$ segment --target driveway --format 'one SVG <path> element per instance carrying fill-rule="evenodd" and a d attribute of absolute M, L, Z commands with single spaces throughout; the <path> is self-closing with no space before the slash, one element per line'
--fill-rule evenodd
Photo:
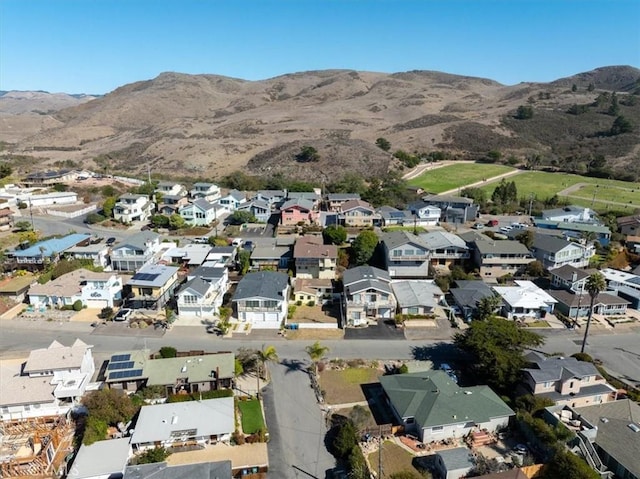
<path fill-rule="evenodd" d="M 349 340 L 403 340 L 405 339 L 403 330 L 395 327 L 394 321 L 386 322 L 380 319 L 377 324 L 362 328 L 346 328 L 345 331 L 344 339 Z"/>
<path fill-rule="evenodd" d="M 306 369 L 309 365 L 308 361 L 291 360 L 283 359 L 280 364 L 269 364 L 271 382 L 263 392 L 265 416 L 270 436 L 268 445 L 269 463 L 268 477 L 272 479 L 290 479 L 309 478 L 324 479 L 327 471 L 335 466 L 335 460 L 327 451 L 324 443 L 326 432 L 325 418 L 315 398 Z"/>

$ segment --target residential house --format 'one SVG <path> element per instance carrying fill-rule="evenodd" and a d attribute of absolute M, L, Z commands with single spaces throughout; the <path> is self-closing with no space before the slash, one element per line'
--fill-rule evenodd
<path fill-rule="evenodd" d="M 640 405 L 629 399 L 615 401 L 575 408 L 573 410 L 580 424 L 580 436 L 594 448 L 601 463 L 618 478 L 629 479 L 640 479 L 640 456 L 638 452 L 638 447 L 640 431 Z"/>
<path fill-rule="evenodd" d="M 307 192 L 292 192 L 288 191 L 286 201 L 294 200 L 298 200 L 303 199 L 308 201 L 312 203 L 314 212 L 320 209 L 321 198 L 320 189 L 316 189 L 315 191 Z"/>
<path fill-rule="evenodd" d="M 344 202 L 341 207 L 339 216 L 346 227 L 361 228 L 372 227 L 377 216 L 373 207 L 368 203 L 362 200 L 356 199 Z"/>
<path fill-rule="evenodd" d="M 164 307 L 167 302 L 171 299 L 178 284 L 178 267 L 155 264 L 144 266 L 137 271 L 126 284 L 128 288 L 131 292 L 127 298 L 127 306 L 136 309 L 141 308 L 158 310 Z"/>
<path fill-rule="evenodd" d="M 86 244 L 83 242 L 79 245 L 74 246 L 64 251 L 64 256 L 69 259 L 90 260 L 92 261 L 94 266 L 104 268 L 109 265 L 109 247 L 102 243 L 92 243 Z"/>
<path fill-rule="evenodd" d="M 78 339 L 70 346 L 64 346 L 55 340 L 46 348 L 33 350 L 23 367 L 13 375 L 4 371 L 2 375 L 3 381 L 0 390 L 0 412 L 2 421 L 37 417 L 63 415 L 79 404 L 79 400 L 85 392 L 95 371 L 95 367 L 90 346 Z"/>
<path fill-rule="evenodd" d="M 553 313 L 557 300 L 532 282 L 519 280 L 515 282 L 516 286 L 494 286 L 493 289 L 502 299 L 503 304 L 502 309 L 502 315 L 513 320 L 523 320 L 544 318 L 547 313 Z"/>
<path fill-rule="evenodd" d="M 626 272 L 617 270 L 610 268 L 606 268 L 599 271 L 606 279 L 608 289 L 615 292 L 620 297 L 629 301 L 632 308 L 640 311 L 640 270 L 638 275 L 633 272 Z"/>
<path fill-rule="evenodd" d="M 597 214 L 590 208 L 573 205 L 570 205 L 559 208 L 543 210 L 541 215 L 541 219 L 549 221 L 584 223 L 598 223 Z"/>
<path fill-rule="evenodd" d="M 204 199 L 196 199 L 190 203 L 180 207 L 178 211 L 180 215 L 185 221 L 188 224 L 192 226 L 210 226 L 223 212 L 223 208 Z"/>
<path fill-rule="evenodd" d="M 466 477 L 469 472 L 475 467 L 475 463 L 474 456 L 469 448 L 463 447 L 457 447 L 457 448 L 441 450 L 435 453 L 435 466 L 443 479 L 460 479 Z"/>
<path fill-rule="evenodd" d="M 221 264 L 231 268 L 234 264 L 237 256 L 237 248 L 234 246 L 215 246 L 211 248 L 209 253 L 206 259 L 206 262 L 212 262 Z"/>
<path fill-rule="evenodd" d="M 472 199 L 461 197 L 442 195 L 427 195 L 421 198 L 426 204 L 438 207 L 441 211 L 441 216 L 440 220 L 449 223 L 464 223 L 473 221 L 477 218 L 479 211 L 479 206 L 475 204 Z"/>
<path fill-rule="evenodd" d="M 280 224 L 283 226 L 310 225 L 316 223 L 319 217 L 318 213 L 314 208 L 314 204 L 309 200 L 302 198 L 295 199 L 289 200 L 282 204 L 280 211 Z"/>
<path fill-rule="evenodd" d="M 627 250 L 628 251 L 635 254 L 640 254 L 640 236 L 628 235 L 625 240 L 624 244 Z"/>
<path fill-rule="evenodd" d="M 179 209 L 189 203 L 189 199 L 185 196 L 177 195 L 163 195 L 157 209 L 158 214 L 161 214 L 166 216 L 170 216 L 174 214 L 179 214 Z"/>
<path fill-rule="evenodd" d="M 73 171 L 69 169 L 62 169 L 60 170 L 54 170 L 40 171 L 28 174 L 25 178 L 22 179 L 22 184 L 27 187 L 45 187 L 67 182 L 74 180 L 75 175 Z"/>
<path fill-rule="evenodd" d="M 485 281 L 494 282 L 500 277 L 510 274 L 515 275 L 524 270 L 526 266 L 534 260 L 530 252 L 523 244 L 518 241 L 510 240 L 501 240 L 491 241 L 479 240 L 474 243 L 474 262 L 478 266 L 480 275 Z"/>
<path fill-rule="evenodd" d="M 234 189 L 231 189 L 226 195 L 222 196 L 217 200 L 217 204 L 221 206 L 225 210 L 230 213 L 232 213 L 238 209 L 242 204 L 246 203 L 247 199 L 244 193 Z"/>
<path fill-rule="evenodd" d="M 229 440 L 231 434 L 235 429 L 234 397 L 225 397 L 216 399 L 160 404 L 143 406 L 140 410 L 134 431 L 131 437 L 131 444 L 137 452 L 161 447 L 169 448 L 183 445 L 196 444 L 203 446 L 225 440 Z"/>
<path fill-rule="evenodd" d="M 165 462 L 128 466 L 125 471 L 123 479 L 165 479 L 178 478 L 201 479 L 232 479 L 233 475 L 232 461 L 227 460 L 212 462 L 203 462 L 191 464 L 175 465 L 170 465 Z M 243 467 L 237 470 L 238 474 L 250 470 L 254 471 L 254 468 Z"/>
<path fill-rule="evenodd" d="M 126 194 L 119 197 L 113 209 L 114 219 L 126 223 L 131 223 L 135 221 L 149 221 L 155 210 L 155 206 L 153 202 L 149 200 L 148 195 L 138 194 Z"/>
<path fill-rule="evenodd" d="M 71 306 L 78 300 L 82 302 L 83 307 L 101 309 L 107 307 L 113 308 L 122 302 L 123 278 L 116 272 L 95 272 L 82 268 L 63 275 L 44 284 L 37 283 L 31 286 L 28 294 L 29 304 L 35 307 L 45 306 L 59 308 L 66 306 Z"/>
<path fill-rule="evenodd" d="M 616 389 L 609 385 L 606 380 L 594 365 L 589 362 L 579 361 L 572 357 L 546 357 L 537 353 L 531 353 L 527 356 L 531 363 L 531 367 L 523 369 L 523 384 L 529 394 L 550 399 L 557 405 L 569 405 L 576 407 L 607 402 L 616 400 L 617 396 Z"/>
<path fill-rule="evenodd" d="M 333 297 L 333 281 L 330 279 L 319 279 L 297 278 L 294 287 L 294 301 L 298 303 L 308 304 L 310 302 L 317 304 L 324 304 L 330 302 Z"/>
<path fill-rule="evenodd" d="M 425 241 L 417 235 L 404 231 L 390 231 L 392 232 L 383 233 L 380 238 L 384 249 L 384 256 L 387 269 L 391 278 L 396 279 L 424 279 L 429 277 L 429 248 Z"/>
<path fill-rule="evenodd" d="M 264 201 L 254 199 L 246 203 L 242 204 L 238 206 L 237 211 L 244 211 L 248 212 L 256 218 L 257 222 L 262 223 L 267 223 L 271 216 L 271 208 L 270 204 Z"/>
<path fill-rule="evenodd" d="M 133 455 L 132 449 L 128 437 L 124 437 L 115 439 L 98 441 L 88 445 L 82 444 L 75 457 L 67 475 L 67 479 L 108 479 L 123 476 L 126 467 L 129 460 Z"/>
<path fill-rule="evenodd" d="M 190 198 L 194 200 L 199 199 L 203 199 L 210 202 L 214 202 L 220 199 L 221 195 L 219 187 L 215 184 L 203 182 L 196 182 L 193 186 L 189 193 Z"/>
<path fill-rule="evenodd" d="M 360 200 L 360 195 L 357 193 L 330 193 L 326 195 L 326 210 L 330 212 L 342 212 L 342 206 L 347 202 L 355 200 Z"/>
<path fill-rule="evenodd" d="M 289 279 L 287 274 L 267 271 L 249 273 L 242 278 L 239 283 L 232 299 L 238 319 L 242 322 L 249 322 L 254 329 L 279 329 L 284 321 L 286 322 L 288 310 L 289 286 Z"/>
<path fill-rule="evenodd" d="M 531 251 L 536 260 L 540 261 L 545 269 L 552 270 L 565 265 L 570 265 L 577 268 L 588 267 L 590 258 L 595 255 L 595 247 L 589 243 L 584 245 L 553 236 L 542 234 L 535 234 Z"/>
<path fill-rule="evenodd" d="M 468 322 L 472 320 L 476 315 L 478 304 L 485 298 L 495 296 L 493 291 L 484 281 L 478 280 L 455 280 L 455 287 L 450 289 L 451 296 L 460 310 L 462 317 Z"/>
<path fill-rule="evenodd" d="M 442 215 L 442 211 L 439 207 L 424 201 L 419 201 L 409 205 L 409 211 L 411 211 L 413 223 L 417 226 L 435 226 L 440 222 Z"/>
<path fill-rule="evenodd" d="M 287 190 L 259 190 L 254 196 L 251 201 L 256 200 L 269 204 L 270 210 L 274 210 L 278 208 L 278 206 L 284 202 L 287 196 Z"/>
<path fill-rule="evenodd" d="M 622 234 L 626 236 L 630 235 L 635 236 L 640 235 L 640 215 L 632 215 L 628 216 L 618 217 L 616 220 L 618 231 Z"/>
<path fill-rule="evenodd" d="M 38 242 L 23 249 L 18 249 L 8 252 L 8 257 L 14 260 L 14 268 L 19 269 L 36 270 L 43 269 L 46 264 L 57 261 L 61 255 L 71 248 L 79 244 L 88 244 L 91 235 L 83 233 L 73 233 L 60 238 L 54 238 Z"/>
<path fill-rule="evenodd" d="M 295 261 L 296 274 L 296 278 L 305 278 L 334 279 L 336 271 L 338 255 L 338 248 L 334 245 L 325 245 L 321 236 L 308 235 L 297 238 L 293 251 L 293 257 Z"/>
<path fill-rule="evenodd" d="M 391 279 L 388 272 L 371 266 L 359 266 L 354 268 L 346 270 L 343 275 L 343 310 L 346 326 L 359 326 L 368 324 L 368 319 L 377 320 L 378 318 L 391 319 L 395 318 L 396 301 L 391 288 Z"/>
<path fill-rule="evenodd" d="M 435 314 L 437 306 L 441 305 L 444 300 L 444 294 L 440 288 L 431 281 L 421 280 L 402 280 L 392 282 L 391 287 L 397 302 L 398 311 L 404 315 L 418 315 L 422 316 Z"/>
<path fill-rule="evenodd" d="M 155 189 L 155 192 L 160 193 L 162 197 L 167 196 L 178 196 L 183 197 L 187 195 L 187 191 L 185 187 L 179 183 L 168 181 L 159 181 Z"/>
<path fill-rule="evenodd" d="M 130 237 L 116 247 L 113 247 L 110 255 L 111 265 L 114 270 L 125 271 L 135 271 L 150 263 L 161 248 L 160 235 L 152 231 L 142 231 Z"/>
<path fill-rule="evenodd" d="M 39 194 L 28 193 L 17 197 L 17 201 L 27 204 L 29 208 L 34 207 L 43 207 L 55 205 L 72 205 L 77 203 L 78 201 L 77 193 L 72 191 L 68 191 L 64 192 L 54 192 Z"/>
<path fill-rule="evenodd" d="M 543 229 L 558 230 L 567 238 L 580 240 L 588 236 L 592 236 L 603 246 L 607 246 L 610 242 L 611 232 L 608 227 L 596 224 L 547 220 L 535 219 L 534 223 L 536 227 Z"/>
<path fill-rule="evenodd" d="M 180 247 L 173 247 L 162 253 L 160 262 L 164 264 L 177 264 L 191 268 L 200 266 L 206 261 L 213 247 L 209 244 L 190 243 Z"/>
<path fill-rule="evenodd" d="M 384 227 L 396 226 L 411 225 L 417 225 L 415 215 L 408 210 L 401 210 L 388 206 L 383 206 L 377 209 L 377 214 L 380 218 L 380 224 Z"/>
<path fill-rule="evenodd" d="M 576 293 L 580 293 L 585 291 L 585 285 L 587 279 L 594 270 L 583 270 L 570 265 L 564 265 L 550 271 L 551 279 L 551 287 L 558 289 L 564 289 Z"/>
<path fill-rule="evenodd" d="M 259 271 L 267 269 L 274 270 L 288 270 L 292 257 L 292 251 L 290 246 L 274 244 L 268 245 L 257 245 L 251 253 L 250 261 L 252 270 Z"/>
<path fill-rule="evenodd" d="M 10 278 L 0 286 L 0 297 L 7 301 L 16 303 L 22 303 L 27 296 L 30 286 L 36 282 L 36 278 L 31 275 L 26 275 L 24 276 L 14 276 Z"/>
<path fill-rule="evenodd" d="M 576 318 L 588 316 L 590 308 L 590 295 L 586 293 L 575 293 L 564 290 L 549 290 L 548 292 L 557 302 L 557 310 L 561 313 L 570 318 Z M 626 298 L 609 293 L 601 292 L 596 296 L 593 309 L 593 313 L 597 315 L 608 316 L 624 316 L 630 303 Z"/>
<path fill-rule="evenodd" d="M 216 268 L 224 273 L 218 282 L 208 282 L 196 276 L 181 286 L 176 295 L 178 311 L 179 317 L 207 317 L 218 316 L 219 310 L 223 303 L 223 298 L 228 288 L 228 272 L 226 268 Z"/>
<path fill-rule="evenodd" d="M 13 228 L 14 222 L 13 216 L 14 214 L 10 208 L 6 207 L 1 209 L 0 210 L 0 231 L 5 231 L 9 230 Z"/>
<path fill-rule="evenodd" d="M 380 382 L 384 390 L 388 403 L 397 419 L 407 432 L 414 433 L 424 443 L 462 438 L 471 432 L 483 430 L 492 433 L 507 426 L 510 418 L 515 414 L 488 386 L 479 386 L 462 388 L 455 383 L 445 371 L 431 371 L 384 376 L 380 376 Z"/>
<path fill-rule="evenodd" d="M 450 268 L 455 265 L 461 265 L 470 258 L 470 253 L 469 248 L 463 239 L 456 235 L 445 231 L 434 231 L 427 233 L 419 234 L 419 236 L 427 246 L 431 265 L 437 268 Z"/>

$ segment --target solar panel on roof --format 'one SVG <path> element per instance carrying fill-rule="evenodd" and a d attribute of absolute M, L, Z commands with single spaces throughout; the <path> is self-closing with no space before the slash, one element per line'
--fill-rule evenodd
<path fill-rule="evenodd" d="M 640 277 L 634 277 L 627 280 L 630 283 L 636 284 L 640 284 Z"/>
<path fill-rule="evenodd" d="M 110 360 L 112 363 L 115 362 L 129 361 L 131 357 L 131 355 L 129 354 L 122 354 L 120 355 L 113 355 Z"/>
<path fill-rule="evenodd" d="M 158 274 L 144 273 L 137 273 L 133 276 L 132 280 L 147 281 L 151 281 L 155 280 L 158 276 L 161 276 Z"/>
<path fill-rule="evenodd" d="M 129 378 L 138 377 L 142 376 L 143 369 L 137 369 L 133 370 L 116 371 L 109 374 L 108 380 L 112 381 L 113 380 Z"/>
<path fill-rule="evenodd" d="M 135 363 L 132 361 L 129 361 L 125 362 L 120 362 L 110 363 L 108 366 L 108 370 L 117 370 L 128 369 L 133 368 Z"/>

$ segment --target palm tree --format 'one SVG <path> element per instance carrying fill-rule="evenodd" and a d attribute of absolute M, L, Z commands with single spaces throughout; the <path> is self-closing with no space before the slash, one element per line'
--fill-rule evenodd
<path fill-rule="evenodd" d="M 257 394 L 260 390 L 260 378 L 263 371 L 265 379 L 268 379 L 268 371 L 266 368 L 266 363 L 278 361 L 278 357 L 277 352 L 275 347 L 271 345 L 266 347 L 263 345 L 262 349 L 256 351 L 256 357 L 258 361 L 257 369 L 256 373 L 257 379 Z"/>
<path fill-rule="evenodd" d="M 590 296 L 590 305 L 586 327 L 581 349 L 581 353 L 584 353 L 590 325 L 593 313 L 594 304 L 597 297 L 600 292 L 606 289 L 606 282 L 604 277 L 601 273 L 597 272 L 588 277 L 585 284 L 585 288 Z"/>
<path fill-rule="evenodd" d="M 314 372 L 317 377 L 318 371 L 318 366 L 317 368 L 318 363 L 326 354 L 329 350 L 329 348 L 321 345 L 319 341 L 316 341 L 313 345 L 307 346 L 305 350 L 309 356 L 314 365 Z"/>

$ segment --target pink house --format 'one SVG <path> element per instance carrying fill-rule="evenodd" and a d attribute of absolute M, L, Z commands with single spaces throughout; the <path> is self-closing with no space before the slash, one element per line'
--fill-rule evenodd
<path fill-rule="evenodd" d="M 310 225 L 316 222 L 318 218 L 318 212 L 314 211 L 313 203 L 305 199 L 299 198 L 290 200 L 283 204 L 281 208 L 281 218 L 280 223 L 284 226 L 293 226 L 300 224 Z"/>

